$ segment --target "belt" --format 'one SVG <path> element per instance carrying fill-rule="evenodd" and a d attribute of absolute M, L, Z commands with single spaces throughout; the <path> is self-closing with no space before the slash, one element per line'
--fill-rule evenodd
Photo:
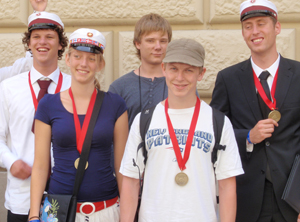
<path fill-rule="evenodd" d="M 104 209 L 109 207 L 113 205 L 117 202 L 118 198 L 118 196 L 114 198 L 109 200 L 97 202 L 91 202 L 77 203 L 77 208 L 76 212 L 79 213 L 84 214 L 82 215 L 89 216 L 93 214 L 93 213 Z"/>

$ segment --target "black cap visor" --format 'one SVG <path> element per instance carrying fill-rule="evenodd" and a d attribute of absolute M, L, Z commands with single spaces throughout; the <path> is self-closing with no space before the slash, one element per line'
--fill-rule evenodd
<path fill-rule="evenodd" d="M 243 21 L 250 18 L 255 17 L 259 17 L 270 16 L 276 18 L 276 14 L 275 16 L 274 13 L 270 11 L 266 10 L 256 10 L 248 12 L 247 12 L 242 15 L 241 17 L 241 21 Z"/>
<path fill-rule="evenodd" d="M 28 32 L 29 31 L 36 29 L 53 29 L 59 26 L 55 25 L 57 24 L 47 23 L 37 23 L 39 24 L 34 24 L 28 28 Z"/>
<path fill-rule="evenodd" d="M 78 43 L 74 43 L 76 44 L 71 44 L 71 48 L 72 47 L 77 50 L 87 52 L 98 54 L 103 54 L 103 50 L 101 48 L 94 45 L 88 44 Z"/>

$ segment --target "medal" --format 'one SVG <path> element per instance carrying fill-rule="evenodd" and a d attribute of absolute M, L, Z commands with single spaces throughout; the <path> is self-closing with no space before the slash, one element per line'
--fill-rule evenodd
<path fill-rule="evenodd" d="M 271 119 L 272 119 L 276 121 L 277 123 L 281 118 L 281 113 L 277 110 L 273 110 L 269 113 L 268 118 Z"/>
<path fill-rule="evenodd" d="M 188 182 L 188 178 L 187 174 L 183 173 L 185 172 L 181 172 L 177 174 L 175 178 L 176 185 L 177 184 L 180 186 L 185 186 Z"/>
<path fill-rule="evenodd" d="M 77 170 L 78 167 L 80 158 L 78 157 L 74 162 L 74 166 Z M 88 167 L 88 162 L 86 162 L 85 171 Z"/>
<path fill-rule="evenodd" d="M 165 101 L 165 113 L 167 121 L 168 129 L 173 146 L 178 165 L 181 171 L 185 170 L 186 168 L 186 162 L 188 161 L 190 153 L 192 143 L 199 114 L 200 110 L 200 100 L 197 96 L 197 99 L 189 131 L 184 152 L 184 157 L 182 157 L 181 153 L 175 132 L 171 121 L 168 112 L 168 97 Z M 181 172 L 176 175 L 175 180 L 175 181 L 179 186 L 183 186 L 187 184 L 188 182 L 188 177 L 185 173 Z"/>
<path fill-rule="evenodd" d="M 268 118 L 270 118 L 276 121 L 277 122 L 280 120 L 281 116 L 280 112 L 277 110 L 276 105 L 276 101 L 275 94 L 277 82 L 278 74 L 278 69 L 277 69 L 272 86 L 270 95 L 272 99 L 272 101 L 268 98 L 257 76 L 253 70 L 254 83 L 258 93 L 262 99 L 269 108 L 271 111 L 268 116 Z"/>

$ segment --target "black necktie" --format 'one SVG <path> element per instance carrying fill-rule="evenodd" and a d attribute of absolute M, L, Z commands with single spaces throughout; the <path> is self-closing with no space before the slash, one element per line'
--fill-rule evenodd
<path fill-rule="evenodd" d="M 260 74 L 259 78 L 262 86 L 264 90 L 266 95 L 270 101 L 272 101 L 271 99 L 270 90 L 269 86 L 267 82 L 267 78 L 268 78 L 270 74 L 268 71 L 264 71 Z M 258 95 L 258 98 L 262 114 L 263 114 L 263 118 L 266 119 L 268 118 L 268 115 L 271 110 L 270 109 L 265 103 L 261 97 L 262 96 Z M 271 173 L 270 175 L 270 170 L 268 162 L 267 161 L 266 178 L 267 180 L 271 182 L 272 182 Z"/>
<path fill-rule="evenodd" d="M 51 82 L 51 80 L 37 80 L 38 83 L 40 87 L 40 89 L 37 100 L 39 102 L 42 98 L 44 95 L 48 93 L 48 88 Z M 32 131 L 34 134 L 34 122 L 33 120 Z"/>
<path fill-rule="evenodd" d="M 260 74 L 259 78 L 262 86 L 264 90 L 266 95 L 270 101 L 272 101 L 271 98 L 269 86 L 267 82 L 267 78 L 268 78 L 270 74 L 268 71 L 264 71 Z M 260 104 L 261 111 L 264 119 L 268 118 L 268 115 L 271 110 L 270 109 L 263 100 L 259 94 L 258 93 L 259 106 Z"/>

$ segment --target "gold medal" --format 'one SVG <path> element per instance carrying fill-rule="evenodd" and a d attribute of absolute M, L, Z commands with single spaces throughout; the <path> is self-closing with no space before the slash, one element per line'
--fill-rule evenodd
<path fill-rule="evenodd" d="M 279 111 L 277 110 L 273 110 L 269 113 L 268 118 L 275 120 L 277 122 L 281 119 L 281 115 Z"/>
<path fill-rule="evenodd" d="M 187 174 L 183 173 L 185 172 L 181 172 L 177 174 L 175 178 L 176 185 L 177 184 L 180 186 L 185 186 L 188 182 L 188 178 Z"/>
<path fill-rule="evenodd" d="M 77 158 L 74 163 L 74 166 L 77 170 L 79 163 L 79 159 L 81 158 Z M 88 167 L 88 162 L 86 162 L 85 171 Z"/>

